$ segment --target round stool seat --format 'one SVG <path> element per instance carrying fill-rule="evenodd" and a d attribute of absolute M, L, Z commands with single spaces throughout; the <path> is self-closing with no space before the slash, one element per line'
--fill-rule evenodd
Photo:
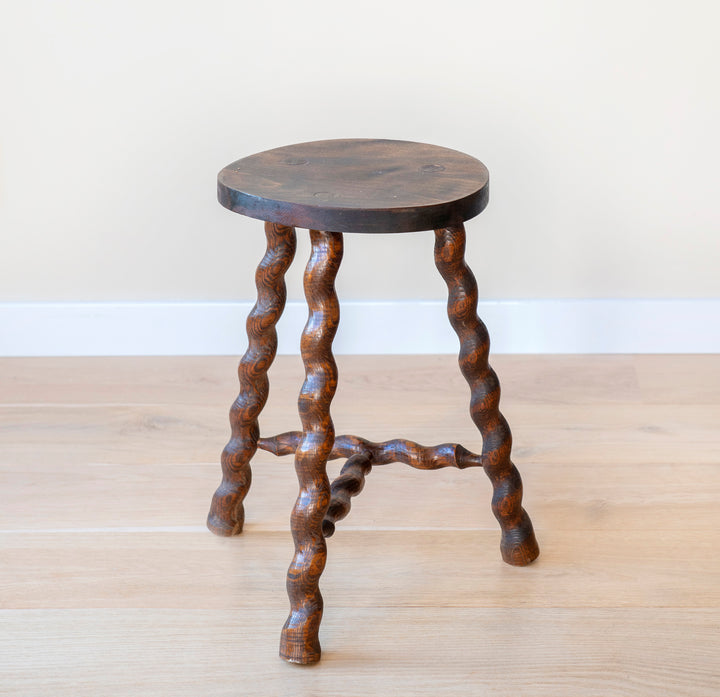
<path fill-rule="evenodd" d="M 324 231 L 378 233 L 430 230 L 460 224 L 480 213 L 488 202 L 488 171 L 480 161 L 468 155 L 448 148 L 406 141 L 367 139 L 344 139 L 309 142 L 273 149 L 241 159 L 224 168 L 218 175 L 218 200 L 226 208 L 250 217 L 274 223 Z"/>

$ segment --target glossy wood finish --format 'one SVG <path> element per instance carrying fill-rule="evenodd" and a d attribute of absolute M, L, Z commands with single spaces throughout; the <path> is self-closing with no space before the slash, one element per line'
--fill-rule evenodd
<path fill-rule="evenodd" d="M 507 563 L 521 566 L 532 562 L 540 553 L 529 516 L 522 507 L 522 482 L 518 471 L 510 460 L 512 438 L 509 426 L 499 410 L 500 384 L 496 374 L 488 362 L 490 341 L 486 327 L 477 315 L 478 290 L 474 275 L 464 261 L 465 243 L 464 226 L 436 229 L 435 263 L 449 289 L 448 314 L 450 321 L 460 340 L 459 365 L 471 391 L 470 415 L 482 435 L 483 443 L 482 457 L 484 469 L 493 484 L 494 491 L 492 508 L 502 530 L 501 547 L 502 556 Z"/>
<path fill-rule="evenodd" d="M 296 237 L 294 228 L 272 223 L 265 223 L 267 250 L 256 271 L 257 302 L 247 319 L 248 348 L 241 360 L 238 369 L 240 392 L 230 411 L 231 438 L 221 454 L 223 480 L 214 495 L 207 521 L 208 528 L 216 534 L 228 536 L 240 533 L 244 522 L 243 501 L 250 487 L 252 475 L 249 463 L 256 450 L 259 433 L 258 417 L 267 400 L 269 388 L 267 372 L 275 357 L 277 346 L 276 324 L 284 309 L 286 297 L 284 276 L 294 257 L 296 246 Z"/>
<path fill-rule="evenodd" d="M 383 233 L 428 230 L 461 223 L 480 213 L 488 202 L 488 171 L 480 161 L 468 155 L 443 147 L 405 141 L 369 139 L 347 139 L 320 141 L 291 145 L 252 155 L 228 165 L 218 175 L 218 198 L 222 205 L 246 216 L 299 227 L 346 232 Z"/>
<path fill-rule="evenodd" d="M 334 443 L 334 428 L 330 412 L 330 404 L 337 388 L 337 368 L 332 353 L 332 342 L 339 323 L 339 305 L 334 283 L 343 254 L 343 239 L 341 233 L 310 230 L 312 252 L 305 271 L 304 288 L 310 314 L 301 338 L 301 352 L 305 369 L 305 380 L 297 402 L 304 434 L 295 454 L 295 464 L 300 490 L 291 518 L 291 526 L 295 547 L 295 554 L 288 571 L 287 588 L 292 610 L 281 633 L 280 656 L 291 662 L 305 664 L 318 662 L 321 652 L 318 634 L 324 604 L 317 584 L 326 562 L 327 550 L 321 526 L 330 502 L 330 485 L 326 471 L 326 464 Z"/>

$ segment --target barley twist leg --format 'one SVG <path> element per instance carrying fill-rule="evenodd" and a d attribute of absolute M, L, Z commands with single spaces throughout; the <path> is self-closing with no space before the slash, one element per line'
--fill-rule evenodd
<path fill-rule="evenodd" d="M 357 496 L 364 487 L 366 477 L 372 469 L 372 462 L 371 455 L 367 452 L 362 452 L 351 456 L 343 466 L 339 476 L 331 483 L 331 500 L 323 522 L 323 532 L 326 538 L 332 536 L 335 531 L 335 524 L 346 517 L 349 513 L 351 508 L 351 498 Z"/>
<path fill-rule="evenodd" d="M 474 275 L 464 261 L 465 243 L 465 231 L 462 225 L 436 230 L 435 263 L 449 289 L 448 316 L 461 344 L 459 360 L 461 370 L 471 389 L 471 417 L 481 433 L 483 441 L 482 460 L 484 469 L 491 481 L 494 489 L 492 508 L 502 530 L 501 550 L 504 561 L 514 565 L 527 565 L 538 556 L 539 551 L 530 518 L 522 507 L 522 484 L 519 472 L 510 460 L 512 439 L 509 426 L 499 410 L 500 388 L 497 376 L 488 363 L 489 339 L 487 329 L 477 315 L 478 290 Z"/>
<path fill-rule="evenodd" d="M 300 490 L 291 518 L 291 526 L 295 547 L 295 554 L 288 571 L 287 586 L 291 610 L 281 634 L 280 656 L 290 662 L 306 664 L 318 662 L 321 652 L 318 635 L 324 605 L 318 585 L 326 561 L 327 549 L 322 530 L 322 523 L 330 502 L 330 485 L 326 470 L 326 464 L 334 443 L 334 428 L 330 413 L 330 404 L 337 388 L 337 369 L 332 353 L 332 343 L 339 321 L 339 308 L 334 282 L 342 258 L 343 240 L 342 233 L 311 231 L 312 253 L 305 272 L 304 285 L 309 311 L 309 317 L 302 336 L 301 350 L 306 376 L 297 402 L 304 433 L 295 454 L 295 464 Z"/>
<path fill-rule="evenodd" d="M 274 359 L 277 348 L 277 336 L 275 326 L 284 309 L 286 296 L 284 276 L 294 257 L 296 245 L 295 228 L 266 222 L 267 250 L 256 271 L 257 301 L 247 319 L 248 348 L 241 360 L 238 369 L 240 392 L 230 410 L 231 439 L 225 447 L 221 457 L 223 479 L 212 500 L 207 522 L 208 528 L 216 534 L 227 536 L 240 534 L 244 520 L 243 501 L 251 485 L 251 471 L 249 463 L 256 451 L 259 434 L 258 417 L 267 399 L 269 388 L 267 372 Z"/>

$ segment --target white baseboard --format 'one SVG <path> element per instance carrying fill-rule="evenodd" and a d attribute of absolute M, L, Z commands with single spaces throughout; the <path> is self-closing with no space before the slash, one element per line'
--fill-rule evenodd
<path fill-rule="evenodd" d="M 245 319 L 252 306 L 251 302 L 111 302 L 103 303 L 0 303 L 0 356 L 175 355 L 240 355 L 246 347 Z M 691 299 L 645 300 L 640 299 L 562 300 L 481 301 L 478 311 L 490 330 L 493 353 L 720 353 L 720 299 Z M 341 303 L 341 323 L 333 346 L 336 354 L 408 354 L 457 353 L 458 341 L 447 321 L 444 301 L 351 301 Z M 298 354 L 299 338 L 308 313 L 303 302 L 289 302 L 278 326 L 279 354 Z"/>

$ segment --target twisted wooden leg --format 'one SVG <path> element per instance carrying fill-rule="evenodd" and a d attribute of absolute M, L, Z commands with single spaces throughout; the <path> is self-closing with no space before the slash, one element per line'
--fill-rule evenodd
<path fill-rule="evenodd" d="M 332 353 L 332 343 L 339 321 L 339 308 L 334 282 L 342 258 L 343 242 L 342 233 L 311 231 L 312 253 L 305 272 L 304 285 L 309 311 L 309 317 L 302 336 L 301 349 L 306 375 L 299 397 L 298 406 L 304 434 L 294 456 L 300 491 L 290 520 L 295 546 L 295 554 L 288 571 L 287 586 L 291 610 L 281 634 L 280 656 L 290 662 L 306 664 L 318 662 L 321 652 L 318 634 L 324 604 L 317 584 L 326 562 L 327 549 L 322 530 L 322 523 L 330 501 L 330 486 L 326 470 L 326 464 L 334 443 L 334 428 L 329 409 L 337 386 L 337 369 Z"/>
<path fill-rule="evenodd" d="M 522 485 L 520 475 L 510 459 L 512 439 L 509 427 L 499 410 L 500 388 L 497 376 L 488 363 L 489 339 L 487 329 L 477 315 L 478 290 L 474 275 L 464 261 L 465 241 L 464 226 L 457 226 L 436 230 L 435 263 L 449 289 L 448 316 L 461 344 L 459 360 L 461 370 L 471 389 L 471 417 L 481 433 L 483 441 L 482 460 L 484 469 L 493 484 L 494 492 L 492 504 L 493 510 L 502 530 L 501 550 L 504 561 L 514 565 L 527 565 L 538 556 L 539 551 L 530 519 L 521 505 Z"/>
<path fill-rule="evenodd" d="M 351 507 L 351 498 L 358 495 L 364 487 L 365 479 L 373 467 L 370 452 L 362 452 L 351 456 L 343 466 L 339 475 L 331 484 L 331 500 L 323 522 L 322 530 L 326 538 L 334 535 L 336 522 L 343 519 L 349 514 Z"/>
<path fill-rule="evenodd" d="M 230 411 L 231 437 L 222 454 L 222 482 L 213 497 L 207 523 L 209 529 L 219 535 L 229 536 L 241 533 L 244 520 L 243 502 L 251 483 L 250 460 L 256 452 L 259 435 L 258 416 L 266 402 L 269 388 L 267 372 L 276 354 L 277 344 L 276 324 L 284 309 L 286 294 L 284 276 L 294 257 L 296 245 L 295 228 L 266 222 L 267 250 L 256 271 L 257 301 L 247 319 L 248 348 L 241 360 L 238 369 L 240 392 Z"/>

